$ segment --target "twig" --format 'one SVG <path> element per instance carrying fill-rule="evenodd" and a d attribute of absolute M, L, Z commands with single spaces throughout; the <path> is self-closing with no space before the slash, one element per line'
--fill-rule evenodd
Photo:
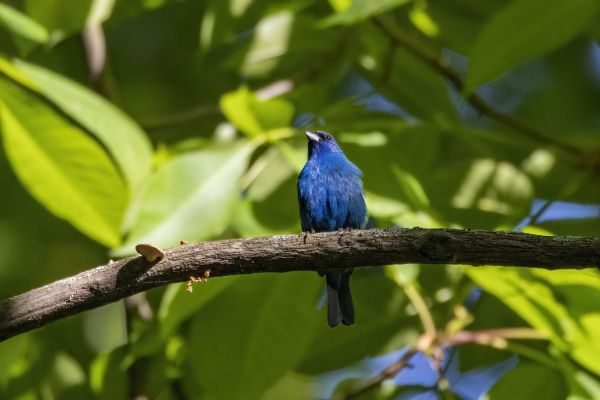
<path fill-rule="evenodd" d="M 517 343 L 508 341 L 508 339 L 541 340 L 548 340 L 547 336 L 531 328 L 500 328 L 496 329 L 477 331 L 460 331 L 455 333 L 451 337 L 444 341 L 444 345 L 456 345 L 470 343 L 497 348 L 501 350 L 510 351 L 524 356 L 553 368 L 557 368 L 556 362 L 545 354 L 539 351 Z"/>
<path fill-rule="evenodd" d="M 460 331 L 453 334 L 449 338 L 444 338 L 442 333 L 436 332 L 433 335 L 426 333 L 422 335 L 414 346 L 413 346 L 396 361 L 388 366 L 382 371 L 376 375 L 360 382 L 354 388 L 338 399 L 343 400 L 351 399 L 372 389 L 384 382 L 385 380 L 393 378 L 407 366 L 414 355 L 419 352 L 430 352 L 443 354 L 442 349 L 449 346 L 471 343 L 490 346 L 503 349 L 508 348 L 508 344 L 507 339 L 547 339 L 547 336 L 531 328 L 501 328 L 495 329 L 476 331 Z M 437 369 L 440 377 L 438 384 L 441 390 L 447 390 L 446 386 L 447 382 L 444 376 L 444 371 L 440 368 Z M 537 357 L 537 354 L 529 352 L 526 354 L 531 357 Z M 524 349 L 513 346 L 523 353 Z M 437 362 L 441 363 L 442 359 L 438 359 Z"/>
<path fill-rule="evenodd" d="M 482 114 L 520 132 L 536 142 L 553 145 L 571 155 L 580 156 L 583 154 L 583 150 L 566 142 L 561 141 L 536 127 L 529 124 L 511 115 L 499 111 L 475 93 L 467 94 L 464 93 L 465 85 L 463 80 L 457 72 L 453 69 L 442 59 L 440 54 L 431 51 L 425 48 L 419 43 L 403 32 L 396 25 L 391 23 L 385 17 L 378 17 L 373 20 L 376 26 L 385 34 L 414 55 L 425 62 L 442 75 L 452 84 L 459 93 L 463 94 L 472 107 L 479 111 Z"/>
<path fill-rule="evenodd" d="M 563 189 L 558 192 L 555 198 L 547 200 L 542 206 L 535 214 L 531 216 L 530 220 L 528 221 L 528 225 L 533 226 L 537 224 L 542 216 L 549 208 L 553 204 L 560 199 L 566 199 L 573 195 L 578 189 L 588 182 L 589 176 L 581 174 L 578 178 L 574 179 L 570 179 Z M 592 173 L 594 171 L 589 171 Z"/>
<path fill-rule="evenodd" d="M 556 202 L 557 201 L 553 199 L 551 200 L 547 200 L 540 208 L 536 213 L 532 215 L 528 223 L 528 225 L 532 226 L 537 224 L 539 220 L 542 216 L 549 208 L 550 206 Z"/>
<path fill-rule="evenodd" d="M 89 79 L 95 91 L 108 98 L 109 94 L 108 85 L 106 81 L 106 63 L 107 59 L 106 46 L 106 41 L 103 29 L 101 24 L 87 24 L 82 31 L 82 37 L 83 45 L 86 57 L 86 62 L 88 67 Z"/>
<path fill-rule="evenodd" d="M 210 277 L 256 273 L 300 271 L 324 271 L 344 267 L 376 266 L 407 263 L 523 266 L 550 269 L 600 267 L 600 238 L 592 238 L 529 235 L 525 233 L 413 228 L 415 229 L 358 230 L 341 234 L 336 232 L 215 241 L 179 246 L 165 250 L 165 257 L 154 265 L 140 256 L 112 262 L 13 297 L 0 304 L 0 341 L 47 324 L 58 319 L 100 306 L 152 288 L 189 280 L 193 276 L 201 276 L 210 269 Z"/>
<path fill-rule="evenodd" d="M 560 369 L 560 368 L 555 359 L 552 358 L 545 353 L 541 351 L 518 343 L 512 342 L 507 342 L 505 346 L 501 350 L 508 351 L 529 358 L 529 359 L 545 365 L 555 369 Z"/>
<path fill-rule="evenodd" d="M 488 345 L 498 341 L 505 341 L 511 339 L 548 340 L 547 335 L 544 334 L 534 329 L 528 328 L 498 328 L 500 329 L 495 329 L 476 331 L 459 331 L 453 334 L 448 340 L 444 341 L 444 345 L 455 345 L 467 343 L 474 343 Z"/>
<path fill-rule="evenodd" d="M 386 380 L 392 378 L 402 371 L 406 367 L 408 366 L 410 361 L 419 351 L 415 346 L 406 352 L 395 362 L 391 364 L 378 374 L 362 381 L 349 392 L 339 398 L 339 400 L 346 400 L 354 398 L 376 387 Z"/>
<path fill-rule="evenodd" d="M 431 336 L 436 336 L 437 330 L 433 318 L 425 301 L 417 289 L 411 282 L 410 284 L 404 285 L 403 289 L 409 300 L 415 308 L 423 326 L 425 333 Z"/>
<path fill-rule="evenodd" d="M 412 347 L 411 347 L 396 361 L 388 366 L 379 373 L 371 377 L 360 382 L 353 388 L 338 399 L 339 400 L 348 400 L 375 388 L 386 380 L 394 377 L 399 374 L 402 370 L 408 366 L 410 361 L 417 353 L 428 351 L 437 337 L 424 333 Z"/>

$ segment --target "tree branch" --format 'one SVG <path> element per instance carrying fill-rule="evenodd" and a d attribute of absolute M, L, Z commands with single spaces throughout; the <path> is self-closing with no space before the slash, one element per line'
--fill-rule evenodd
<path fill-rule="evenodd" d="M 459 93 L 461 93 L 474 109 L 492 119 L 521 133 L 534 141 L 555 146 L 567 153 L 578 157 L 583 155 L 584 151 L 578 147 L 574 146 L 551 135 L 526 122 L 515 117 L 497 110 L 482 98 L 474 93 L 464 93 L 465 87 L 464 81 L 457 72 L 453 69 L 442 59 L 440 55 L 429 50 L 423 47 L 413 39 L 383 17 L 379 17 L 372 19 L 376 26 L 386 35 L 415 56 L 431 66 L 435 70 L 447 79 Z"/>
<path fill-rule="evenodd" d="M 226 240 L 206 242 L 193 245 L 184 245 L 166 250 L 164 259 L 154 264 L 139 256 L 125 259 L 95 268 L 13 297 L 0 304 L 0 341 L 45 325 L 55 320 L 106 304 L 152 288 L 209 275 L 213 277 L 266 272 L 321 271 L 345 267 L 375 266 L 404 263 L 490 265 L 537 267 L 549 269 L 600 267 L 600 238 L 562 237 L 541 236 L 519 233 L 476 231 L 449 229 L 415 229 L 364 230 Z"/>

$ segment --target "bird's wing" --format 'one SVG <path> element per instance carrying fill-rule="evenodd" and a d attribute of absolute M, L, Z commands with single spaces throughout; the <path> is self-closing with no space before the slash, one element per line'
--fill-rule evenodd
<path fill-rule="evenodd" d="M 341 174 L 330 181 L 328 188 L 328 192 L 327 199 L 331 230 L 347 228 L 364 228 L 367 217 L 367 211 L 361 181 L 357 176 L 348 174 Z"/>
<path fill-rule="evenodd" d="M 304 169 L 301 173 L 298 182 L 298 199 L 300 214 L 302 231 L 324 231 L 331 230 L 329 227 L 327 203 L 327 185 L 320 174 L 314 169 Z"/>

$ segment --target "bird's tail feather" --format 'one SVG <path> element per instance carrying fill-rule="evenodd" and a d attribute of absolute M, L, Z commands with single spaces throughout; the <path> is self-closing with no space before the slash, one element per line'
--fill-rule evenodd
<path fill-rule="evenodd" d="M 335 327 L 341 322 L 346 325 L 350 325 L 354 324 L 354 311 L 349 282 L 352 270 L 336 271 L 325 273 L 326 277 L 328 304 L 328 323 L 330 327 Z"/>

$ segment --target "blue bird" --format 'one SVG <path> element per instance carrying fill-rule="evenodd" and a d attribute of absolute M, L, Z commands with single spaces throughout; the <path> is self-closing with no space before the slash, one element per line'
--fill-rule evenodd
<path fill-rule="evenodd" d="M 353 163 L 348 160 L 332 135 L 326 132 L 318 131 L 312 132 L 305 132 L 308 142 L 308 160 L 299 175 L 297 187 L 302 231 L 307 232 L 314 232 L 335 231 L 345 229 L 364 228 L 367 221 L 367 209 L 365 203 L 361 178 L 362 173 Z M 325 272 L 326 280 L 328 304 L 328 324 L 332 327 L 336 326 L 341 322 L 348 326 L 354 323 L 354 312 L 349 283 L 352 272 L 351 268 L 343 268 L 338 271 Z"/>

